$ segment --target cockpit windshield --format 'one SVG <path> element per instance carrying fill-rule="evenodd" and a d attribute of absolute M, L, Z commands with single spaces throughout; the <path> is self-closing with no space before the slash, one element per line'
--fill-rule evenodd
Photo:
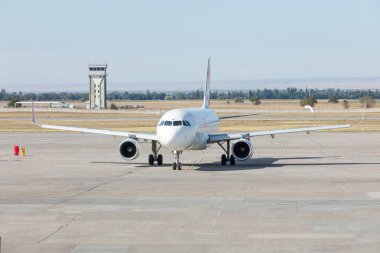
<path fill-rule="evenodd" d="M 165 121 L 164 124 L 166 126 L 172 126 L 172 121 Z"/>
<path fill-rule="evenodd" d="M 182 121 L 173 121 L 173 126 L 181 126 L 182 125 Z"/>
<path fill-rule="evenodd" d="M 159 124 L 159 126 L 183 126 L 181 125 L 189 127 L 192 125 L 186 120 L 182 120 L 184 121 L 178 120 L 176 121 L 161 121 Z"/>

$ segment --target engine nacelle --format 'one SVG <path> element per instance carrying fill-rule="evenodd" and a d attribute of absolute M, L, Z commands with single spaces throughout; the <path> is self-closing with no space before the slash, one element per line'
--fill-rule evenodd
<path fill-rule="evenodd" d="M 234 156 L 237 160 L 243 161 L 246 160 L 252 156 L 253 152 L 253 147 L 252 143 L 248 140 L 244 139 L 241 139 L 239 140 L 233 144 L 232 148 L 232 152 Z"/>
<path fill-rule="evenodd" d="M 127 139 L 120 143 L 119 148 L 120 155 L 126 160 L 133 160 L 138 158 L 140 153 L 140 148 L 139 143 L 135 140 L 131 139 Z"/>

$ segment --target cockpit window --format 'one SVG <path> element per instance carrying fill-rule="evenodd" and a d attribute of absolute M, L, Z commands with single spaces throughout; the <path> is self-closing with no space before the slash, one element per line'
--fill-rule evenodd
<path fill-rule="evenodd" d="M 173 126 L 181 126 L 182 125 L 182 121 L 173 121 Z"/>
<path fill-rule="evenodd" d="M 181 125 L 186 126 L 191 126 L 189 122 L 186 120 L 180 121 L 182 120 L 174 121 L 166 121 L 162 120 L 164 121 L 160 121 L 159 126 L 183 126 Z"/>

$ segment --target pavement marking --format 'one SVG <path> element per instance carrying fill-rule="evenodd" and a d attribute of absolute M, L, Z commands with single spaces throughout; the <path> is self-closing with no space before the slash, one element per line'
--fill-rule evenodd
<path fill-rule="evenodd" d="M 98 188 L 116 180 L 124 177 L 128 175 L 133 172 L 133 170 L 128 172 L 127 173 L 127 174 L 124 173 L 120 175 L 114 176 L 105 181 L 94 186 L 88 189 L 82 191 L 70 197 L 64 199 L 58 202 L 47 208 L 47 210 L 51 209 L 70 200 L 78 197 L 82 195 Z"/>
<path fill-rule="evenodd" d="M 129 246 L 127 245 L 91 245 L 78 244 L 74 249 L 69 252 L 72 253 L 83 253 L 87 252 L 96 253 L 105 253 L 103 252 L 112 253 L 124 253 L 128 252 Z"/>
<path fill-rule="evenodd" d="M 38 244 L 44 243 L 47 240 L 55 234 L 60 231 L 74 221 L 75 221 L 75 217 L 74 217 L 68 221 L 63 225 L 59 227 L 54 231 L 49 234 L 39 241 L 38 240 Z"/>
<path fill-rule="evenodd" d="M 282 147 L 284 146 L 279 136 L 277 135 L 276 134 L 276 138 L 280 144 L 281 148 Z"/>
<path fill-rule="evenodd" d="M 216 224 L 217 220 L 221 214 L 222 212 L 223 207 L 224 209 L 224 205 L 225 204 L 221 205 L 217 214 L 214 220 L 213 221 L 212 226 L 214 227 Z"/>
<path fill-rule="evenodd" d="M 216 232 L 199 232 L 195 234 L 198 235 L 203 236 L 212 235 L 220 235 L 220 233 Z"/>
<path fill-rule="evenodd" d="M 287 233 L 273 233 L 271 234 L 248 234 L 248 238 L 251 239 L 357 239 L 357 238 L 356 234 L 352 234 L 332 233 L 327 234 L 315 233 L 310 234 L 304 233 L 293 234 Z"/>
<path fill-rule="evenodd" d="M 201 161 L 210 150 L 210 149 L 211 148 L 207 149 L 205 153 L 195 162 L 194 163 L 190 168 L 191 171 L 197 163 Z"/>
<path fill-rule="evenodd" d="M 79 214 L 83 212 L 81 211 L 66 211 L 63 213 L 70 214 Z"/>
<path fill-rule="evenodd" d="M 376 199 L 380 199 L 380 192 L 367 192 L 366 194 L 369 198 Z"/>

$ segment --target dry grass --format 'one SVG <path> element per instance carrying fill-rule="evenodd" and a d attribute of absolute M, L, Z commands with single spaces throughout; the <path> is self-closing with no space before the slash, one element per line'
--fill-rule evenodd
<path fill-rule="evenodd" d="M 81 118 L 85 119 L 92 118 L 137 118 L 135 117 L 143 118 L 148 118 L 155 117 L 159 118 L 159 115 L 153 116 L 149 114 L 137 113 L 132 114 L 124 113 L 123 114 L 117 113 L 113 113 L 108 111 L 103 113 L 90 113 L 68 112 L 58 112 L 54 111 L 48 112 L 40 112 L 39 113 L 37 109 L 36 113 L 39 119 L 60 118 L 68 119 Z M 0 119 L 24 118 L 31 118 L 31 112 L 26 112 L 22 111 L 18 112 L 16 111 L 14 112 L 0 112 Z"/>
<path fill-rule="evenodd" d="M 251 120 L 247 121 L 241 120 L 230 120 L 226 121 L 223 121 L 221 125 L 221 131 L 232 132 L 239 132 L 258 131 L 280 129 L 303 127 L 328 125 L 341 124 L 346 124 L 353 123 L 347 120 L 343 121 L 336 120 L 328 121 L 307 121 L 291 120 L 293 121 L 285 120 Z M 156 121 L 125 121 L 103 120 L 94 122 L 86 121 L 77 121 L 73 122 L 68 120 L 46 120 L 42 123 L 48 124 L 92 128 L 129 131 L 140 132 L 155 132 L 156 126 Z M 29 121 L 13 120 L 7 121 L 0 121 L 0 129 L 5 132 L 10 131 L 52 131 L 54 130 L 43 129 L 37 126 L 32 125 Z M 354 124 L 352 128 L 335 130 L 336 131 L 380 131 L 380 121 L 376 120 L 363 121 L 361 124 Z"/>
<path fill-rule="evenodd" d="M 212 108 L 217 109 L 254 110 L 268 111 L 252 117 L 221 121 L 221 131 L 236 131 L 240 132 L 279 129 L 313 126 L 354 123 L 354 127 L 347 129 L 341 129 L 337 131 L 380 131 L 380 112 L 367 112 L 366 115 L 367 120 L 358 124 L 362 113 L 356 112 L 349 112 L 343 109 L 341 104 L 330 104 L 325 101 L 319 101 L 316 110 L 318 111 L 313 114 L 303 110 L 299 105 L 299 100 L 263 100 L 261 106 L 255 106 L 250 103 L 236 104 L 232 103 L 229 105 L 224 101 L 212 101 Z M 122 114 L 111 111 L 99 112 L 95 113 L 89 112 L 59 112 L 55 111 L 41 112 L 37 112 L 37 117 L 40 123 L 73 126 L 103 129 L 154 132 L 160 115 L 150 114 L 143 114 L 147 110 L 169 110 L 174 108 L 193 107 L 199 107 L 201 101 L 184 100 L 186 101 L 118 101 L 119 105 L 124 104 L 137 104 L 144 105 L 145 108 L 131 114 L 126 111 Z M 31 113 L 26 111 L 20 112 L 3 110 L 0 114 L 0 131 L 52 131 L 32 125 L 30 121 Z M 360 102 L 355 101 L 351 102 L 351 109 L 357 109 L 361 108 Z M 278 110 L 292 110 L 295 112 L 282 112 Z M 223 115 L 232 114 L 224 112 Z M 235 111 L 233 114 L 240 113 Z"/>
<path fill-rule="evenodd" d="M 248 110 L 252 109 L 269 110 L 281 109 L 282 110 L 298 110 L 302 109 L 299 104 L 299 99 L 287 100 L 267 100 L 263 99 L 261 104 L 258 106 L 253 105 L 248 99 L 243 103 L 234 103 L 232 99 L 228 105 L 227 100 L 211 100 L 211 106 L 215 109 L 239 109 Z M 142 100 L 125 100 L 123 101 L 108 101 L 109 104 L 113 103 L 120 107 L 121 106 L 130 105 L 128 106 L 137 105 L 145 106 L 142 110 L 168 110 L 174 108 L 199 108 L 202 104 L 202 100 L 148 100 L 150 101 Z M 343 109 L 341 102 L 337 104 L 332 104 L 325 100 L 317 100 L 316 109 L 333 109 L 338 110 Z M 350 109 L 359 109 L 363 107 L 358 100 L 349 100 Z M 85 102 L 75 101 L 66 101 L 69 103 L 74 104 L 80 109 L 85 109 Z M 6 106 L 6 102 L 0 102 L 0 107 Z M 38 105 L 37 103 L 36 107 L 47 107 L 47 105 Z M 380 108 L 380 104 L 378 103 L 375 108 Z"/>
<path fill-rule="evenodd" d="M 331 125 L 342 124 L 349 124 L 353 122 L 347 120 L 317 121 L 302 121 L 296 120 L 292 121 L 286 120 L 269 120 L 248 121 L 240 120 L 235 121 L 226 121 L 221 124 L 221 131 L 230 132 L 244 132 L 259 131 L 272 130 L 294 128 L 306 127 L 319 126 Z M 341 129 L 333 130 L 328 130 L 331 131 L 380 131 L 380 121 L 365 121 L 360 124 L 355 124 L 350 128 Z"/>
<path fill-rule="evenodd" d="M 212 100 L 211 103 L 212 108 L 217 109 L 239 109 L 248 110 L 252 109 L 269 110 L 274 110 L 278 109 L 285 110 L 298 110 L 302 109 L 299 104 L 299 99 L 292 100 L 261 100 L 262 103 L 258 106 L 253 105 L 248 99 L 243 103 L 234 103 L 232 99 L 228 105 L 227 100 Z M 158 110 L 166 110 L 174 108 L 196 108 L 202 106 L 202 100 L 195 100 L 169 101 L 161 100 L 159 101 L 117 101 L 113 102 L 118 106 L 125 105 L 143 105 L 145 109 Z M 334 104 L 328 103 L 328 100 L 318 100 L 318 104 L 316 105 L 316 109 L 330 109 L 343 110 L 342 103 Z M 359 109 L 363 106 L 356 100 L 350 100 L 350 109 Z M 380 108 L 379 104 L 375 107 Z"/>

